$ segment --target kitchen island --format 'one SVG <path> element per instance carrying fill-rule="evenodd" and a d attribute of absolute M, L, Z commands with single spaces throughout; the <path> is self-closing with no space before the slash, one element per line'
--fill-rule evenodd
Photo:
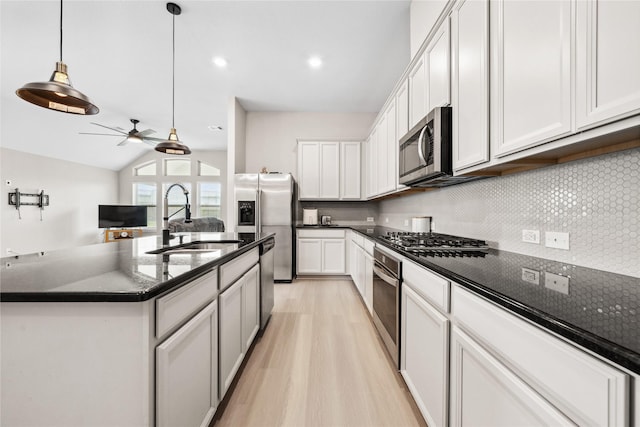
<path fill-rule="evenodd" d="M 2 390 L 0 424 L 5 425 L 136 425 L 199 425 L 208 423 L 255 336 L 259 326 L 259 246 L 274 235 L 258 235 L 249 242 L 232 233 L 177 233 L 166 248 L 162 246 L 161 236 L 152 236 L 3 259 L 1 274 Z M 187 250 L 183 247 L 209 241 L 209 250 Z M 218 378 L 219 359 L 224 378 Z"/>

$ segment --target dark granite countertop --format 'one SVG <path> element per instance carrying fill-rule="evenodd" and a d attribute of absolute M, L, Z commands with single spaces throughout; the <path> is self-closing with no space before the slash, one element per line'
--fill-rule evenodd
<path fill-rule="evenodd" d="M 0 269 L 0 302 L 60 302 L 144 301 L 177 287 L 250 250 L 274 234 L 254 236 L 253 241 L 233 244 L 209 252 L 163 255 L 146 253 L 163 247 L 161 236 L 153 236 L 119 240 L 115 242 L 103 243 L 41 253 L 2 258 Z M 176 237 L 171 240 L 169 246 L 198 242 L 216 242 L 228 240 L 243 240 L 233 233 L 173 233 Z"/>
<path fill-rule="evenodd" d="M 492 249 L 483 257 L 462 257 L 414 256 L 376 237 L 390 231 L 399 231 L 381 227 L 350 227 L 356 231 L 395 251 L 404 257 L 425 267 L 517 314 L 562 336 L 640 375 L 640 278 L 631 277 L 525 255 Z M 547 272 L 569 278 L 568 294 L 545 286 Z M 523 268 L 538 273 L 538 285 L 523 280 Z"/>

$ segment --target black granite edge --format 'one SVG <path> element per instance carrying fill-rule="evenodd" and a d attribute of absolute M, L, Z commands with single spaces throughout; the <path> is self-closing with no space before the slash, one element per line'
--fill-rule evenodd
<path fill-rule="evenodd" d="M 351 226 L 345 225 L 304 225 L 300 224 L 295 226 L 296 229 L 351 229 Z"/>
<path fill-rule="evenodd" d="M 552 316 L 513 299 L 482 285 L 434 264 L 423 258 L 414 256 L 391 245 L 379 238 L 375 241 L 414 262 L 421 265 L 430 270 L 495 303 L 511 312 L 519 315 L 563 337 L 576 344 L 588 349 L 612 362 L 630 370 L 635 373 L 640 374 L 640 354 L 612 342 L 592 333 L 576 327 Z"/>
<path fill-rule="evenodd" d="M 146 290 L 138 292 L 81 292 L 77 291 L 71 292 L 1 292 L 0 302 L 141 302 L 146 301 L 166 292 L 176 290 L 217 267 L 255 248 L 273 236 L 271 233 L 241 247 L 216 259 L 194 268 L 188 272 L 163 282 Z"/>

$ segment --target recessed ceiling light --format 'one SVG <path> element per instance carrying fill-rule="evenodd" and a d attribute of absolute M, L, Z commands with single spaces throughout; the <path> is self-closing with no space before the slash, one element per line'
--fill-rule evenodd
<path fill-rule="evenodd" d="M 228 65 L 227 60 L 221 57 L 214 57 L 213 59 L 213 63 L 217 66 L 221 68 L 223 68 L 227 66 Z"/>
<path fill-rule="evenodd" d="M 309 66 L 316 69 L 321 67 L 323 63 L 321 58 L 318 56 L 312 56 L 307 61 Z"/>
<path fill-rule="evenodd" d="M 211 125 L 207 127 L 210 129 L 208 130 L 215 131 L 221 131 L 222 129 L 222 127 L 221 126 Z"/>

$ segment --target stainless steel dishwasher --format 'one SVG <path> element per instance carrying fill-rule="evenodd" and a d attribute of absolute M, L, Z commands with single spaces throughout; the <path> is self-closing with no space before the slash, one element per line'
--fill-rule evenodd
<path fill-rule="evenodd" d="M 275 240 L 273 237 L 260 244 L 260 328 L 262 332 L 265 329 L 266 325 L 270 318 L 272 310 L 274 306 L 274 254 Z"/>

